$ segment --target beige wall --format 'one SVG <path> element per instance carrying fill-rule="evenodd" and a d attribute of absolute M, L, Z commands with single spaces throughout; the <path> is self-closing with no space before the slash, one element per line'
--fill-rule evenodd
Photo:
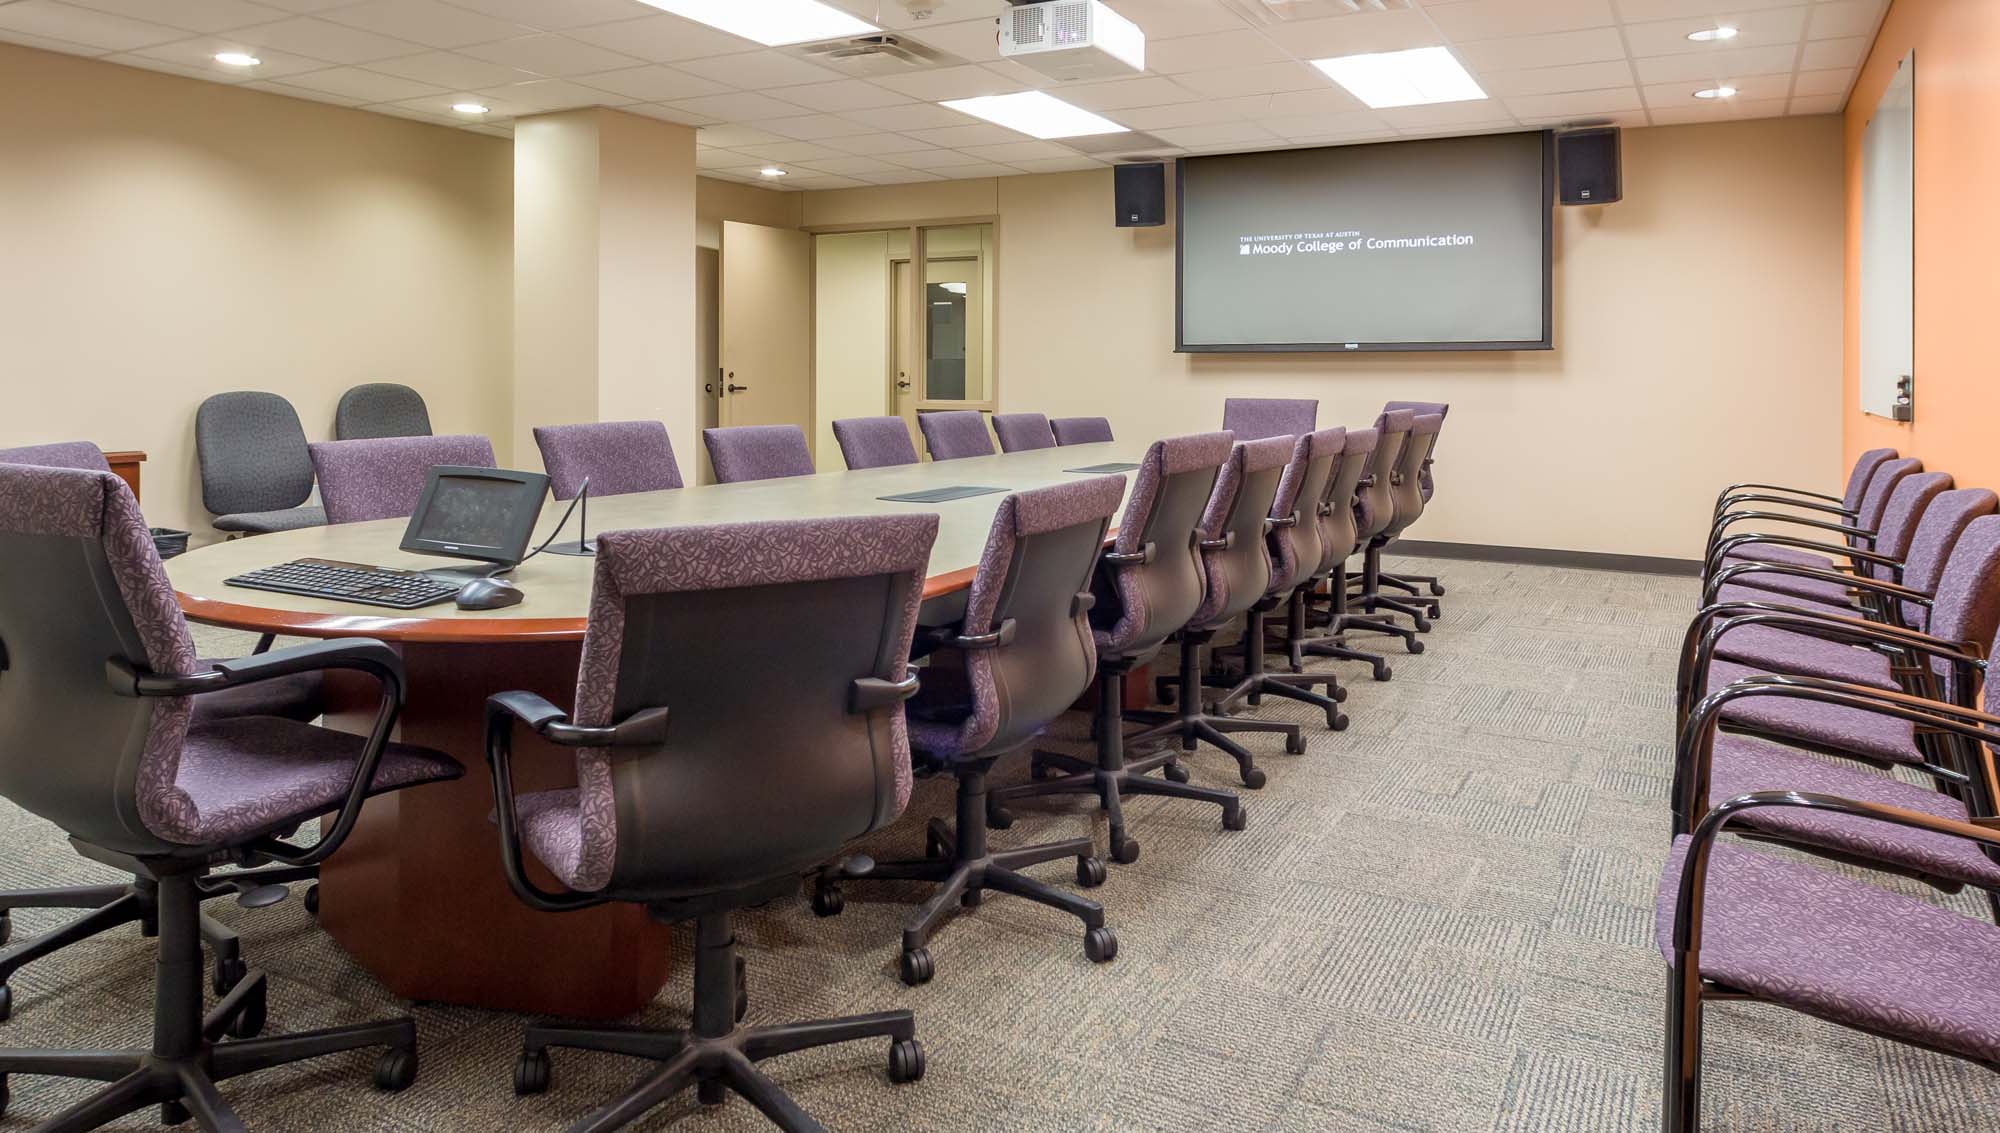
<path fill-rule="evenodd" d="M 1110 171 L 808 193 L 807 226 L 999 214 L 999 400 L 1002 411 L 1108 415 L 1121 435 L 1161 435 L 1217 427 L 1226 396 L 1317 396 L 1323 424 L 1368 425 L 1386 399 L 1444 400 L 1453 406 L 1438 462 L 1440 491 L 1414 539 L 1695 557 L 1715 488 L 1734 479 L 1833 484 L 1839 476 L 1842 202 L 1840 119 L 1828 116 L 1635 130 L 1625 133 L 1626 200 L 1610 207 L 1558 210 L 1554 352 L 1333 356 L 1175 355 L 1173 229 L 1115 229 Z"/>
<path fill-rule="evenodd" d="M 438 430 L 492 435 L 505 457 L 511 408 L 503 395 L 510 376 L 510 145 L 502 139 L 0 44 L 0 446 L 70 439 L 149 451 L 143 502 L 150 521 L 212 535 L 200 502 L 192 437 L 195 408 L 208 394 L 235 389 L 273 390 L 294 402 L 310 439 L 329 437 L 335 400 L 350 384 L 378 380 L 403 381 L 423 391 Z"/>

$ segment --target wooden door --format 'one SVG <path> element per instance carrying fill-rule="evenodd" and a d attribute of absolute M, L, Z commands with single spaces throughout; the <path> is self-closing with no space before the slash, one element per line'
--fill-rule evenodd
<path fill-rule="evenodd" d="M 722 224 L 719 352 L 722 372 L 718 415 L 723 426 L 797 424 L 811 443 L 813 426 L 811 371 L 811 237 L 803 232 L 725 220 Z"/>

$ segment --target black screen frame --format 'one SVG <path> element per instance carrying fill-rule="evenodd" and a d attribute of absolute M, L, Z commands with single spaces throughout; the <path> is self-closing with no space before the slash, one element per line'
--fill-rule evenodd
<path fill-rule="evenodd" d="M 472 560 L 512 567 L 524 560 L 527 545 L 540 516 L 548 492 L 549 476 L 535 472 L 464 466 L 434 466 L 427 471 L 425 487 L 405 530 L 399 549 L 410 553 Z M 418 534 L 445 478 L 489 479 L 518 485 L 532 506 L 519 506 L 511 517 L 504 544 L 487 546 L 422 539 Z"/>
<path fill-rule="evenodd" d="M 1339 355 L 1384 352 L 1482 351 L 1486 352 L 1553 350 L 1553 254 L 1555 197 L 1554 130 L 1514 131 L 1539 133 L 1541 139 L 1542 297 L 1542 330 L 1540 340 L 1455 342 L 1347 342 L 1189 344 L 1184 336 L 1184 170 L 1190 162 L 1228 161 L 1240 155 L 1223 154 L 1182 157 L 1175 161 L 1175 352 L 1227 354 L 1248 353 L 1319 353 Z M 1437 142 L 1447 139 L 1414 139 L 1372 143 L 1366 145 L 1398 145 L 1413 141 Z M 1299 149 L 1352 149 L 1358 146 L 1303 147 Z"/>

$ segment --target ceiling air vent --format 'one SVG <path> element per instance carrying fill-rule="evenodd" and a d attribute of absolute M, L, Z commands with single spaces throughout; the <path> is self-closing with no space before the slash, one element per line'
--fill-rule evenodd
<path fill-rule="evenodd" d="M 790 53 L 824 67 L 855 77 L 875 77 L 908 73 L 914 70 L 961 64 L 965 61 L 904 36 L 888 33 L 882 33 L 850 39 L 826 41 L 787 48 Z"/>
<path fill-rule="evenodd" d="M 1346 15 L 1412 10 L 1412 0 L 1222 0 L 1223 4 L 1257 23 L 1278 24 L 1296 21 L 1325 19 Z"/>

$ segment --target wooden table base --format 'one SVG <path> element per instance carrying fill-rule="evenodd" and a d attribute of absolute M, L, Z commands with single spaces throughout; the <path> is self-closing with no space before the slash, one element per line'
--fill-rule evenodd
<path fill-rule="evenodd" d="M 566 706 L 573 697 L 580 648 L 574 643 L 489 645 L 402 645 L 410 686 L 397 738 L 447 752 L 466 766 L 464 778 L 370 799 L 347 843 L 321 867 L 320 924 L 363 966 L 403 998 L 537 1014 L 604 1019 L 632 1014 L 652 1000 L 668 976 L 669 927 L 654 923 L 636 906 L 618 904 L 554 915 L 531 910 L 514 896 L 502 873 L 490 775 L 483 755 L 482 706 L 488 694 L 528 688 Z M 575 785 L 573 755 L 518 731 L 513 748 L 517 791 L 528 792 Z M 375 703 L 370 681 L 333 689 L 333 725 L 365 732 Z M 529 870 L 542 888 L 561 888 L 530 858 Z"/>

